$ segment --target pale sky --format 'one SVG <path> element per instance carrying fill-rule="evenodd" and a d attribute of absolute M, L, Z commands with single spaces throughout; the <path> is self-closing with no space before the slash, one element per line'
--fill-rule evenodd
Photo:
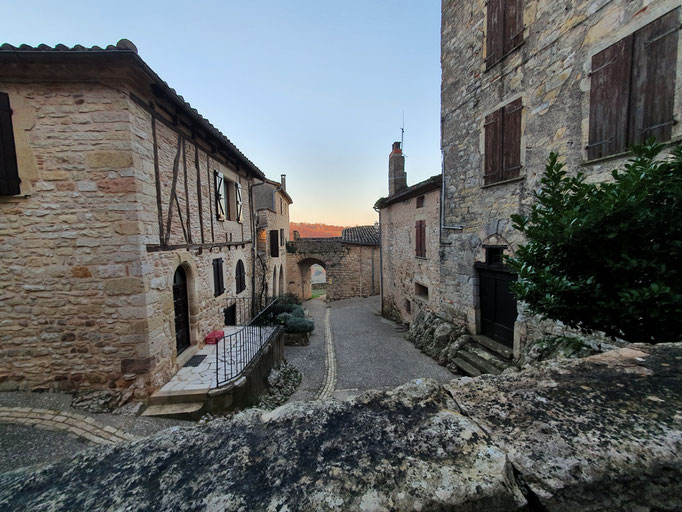
<path fill-rule="evenodd" d="M 392 142 L 399 139 L 404 110 L 406 169 L 410 186 L 440 172 L 439 126 L 440 82 L 440 0 L 348 0 L 340 3 L 328 0 L 254 1 L 145 1 L 87 2 L 35 0 L 31 2 L 5 1 L 0 19 L 0 42 L 54 45 L 58 43 L 106 46 L 126 37 L 135 43 L 142 58 L 172 87 L 231 140 L 250 159 L 272 180 L 287 173 L 287 188 L 292 197 L 291 220 L 341 225 L 371 224 L 378 218 L 372 207 L 377 198 L 387 195 L 387 165 Z"/>

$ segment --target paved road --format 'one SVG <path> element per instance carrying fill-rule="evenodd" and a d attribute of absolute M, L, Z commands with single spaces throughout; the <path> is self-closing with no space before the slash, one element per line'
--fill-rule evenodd
<path fill-rule="evenodd" d="M 431 378 L 444 383 L 456 376 L 422 353 L 404 338 L 404 332 L 398 325 L 380 316 L 380 297 L 370 297 L 325 303 L 318 299 L 308 301 L 303 305 L 315 319 L 316 327 L 308 347 L 286 347 L 285 357 L 304 374 L 302 383 L 292 400 L 308 400 L 315 399 L 326 378 L 325 357 L 325 306 L 331 307 L 331 328 L 336 359 L 336 379 L 333 397 L 343 398 L 355 395 L 364 390 L 391 388 L 417 378 Z"/>

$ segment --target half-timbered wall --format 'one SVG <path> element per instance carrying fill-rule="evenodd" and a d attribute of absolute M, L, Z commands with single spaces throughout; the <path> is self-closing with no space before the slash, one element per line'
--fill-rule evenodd
<path fill-rule="evenodd" d="M 251 297 L 253 261 L 252 226 L 250 195 L 251 180 L 234 165 L 229 165 L 218 156 L 205 151 L 201 140 L 194 139 L 180 128 L 174 127 L 161 116 L 131 100 L 129 104 L 133 126 L 132 134 L 136 168 L 141 170 L 140 180 L 142 184 L 140 196 L 142 235 L 142 264 L 145 270 L 144 281 L 147 292 L 147 353 L 141 354 L 149 365 L 153 388 L 162 385 L 202 343 L 206 334 L 225 325 L 223 311 L 231 297 Z M 189 285 L 190 333 L 191 347 L 180 355 L 176 354 L 172 284 L 174 272 L 179 265 L 183 265 L 188 275 Z M 214 171 L 233 183 L 241 185 L 243 214 L 241 223 L 235 220 L 217 220 Z M 212 260 L 222 257 L 225 292 L 215 297 Z M 243 262 L 246 273 L 246 289 L 236 294 L 236 267 L 239 260 Z"/>
<path fill-rule="evenodd" d="M 505 246 L 509 255 L 522 241 L 511 225 L 510 214 L 528 212 L 550 151 L 558 152 L 570 173 L 584 172 L 592 182 L 609 179 L 611 170 L 622 165 L 626 159 L 622 154 L 599 160 L 587 146 L 602 139 L 622 140 L 626 125 L 608 127 L 590 137 L 591 87 L 602 87 L 603 80 L 590 74 L 614 59 L 593 58 L 633 34 L 649 33 L 648 25 L 681 6 L 680 0 L 606 0 L 585 2 L 576 0 L 525 0 L 510 2 L 478 0 L 443 0 L 442 5 L 442 108 L 441 112 L 445 194 L 443 209 L 445 226 L 463 226 L 462 230 L 444 228 L 442 235 L 441 274 L 442 312 L 475 332 L 479 329 L 478 281 L 474 263 L 484 261 L 484 245 Z M 520 126 L 520 155 L 512 155 L 522 165 L 518 171 L 486 181 L 486 161 L 495 163 L 506 158 L 494 141 L 486 139 L 486 119 L 514 101 L 521 105 Z M 661 49 L 656 54 L 675 77 L 673 113 L 678 120 L 682 107 L 682 37 L 665 30 L 646 40 Z M 517 351 L 526 340 L 561 331 L 561 327 L 526 317 L 521 310 L 516 324 L 515 347 Z M 507 15 L 516 18 L 516 8 L 522 9 L 523 34 L 516 36 L 505 29 L 502 41 L 486 31 L 501 24 L 501 6 L 508 10 L 513 4 L 515 12 Z M 595 91 L 594 97 L 617 101 L 622 80 L 611 80 L 603 92 Z M 667 136 L 678 141 L 682 136 L 682 124 L 666 124 Z M 671 62 L 662 57 L 673 38 L 677 38 L 676 53 Z M 632 109 L 625 97 L 620 108 L 624 113 Z M 679 8 L 673 28 L 680 29 Z M 496 156 L 486 154 L 497 149 Z M 516 39 L 505 45 L 509 37 Z M 656 69 L 650 62 L 647 69 Z"/>

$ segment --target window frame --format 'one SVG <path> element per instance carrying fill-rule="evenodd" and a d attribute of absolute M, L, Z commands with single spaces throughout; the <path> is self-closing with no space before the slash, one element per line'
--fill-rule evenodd
<path fill-rule="evenodd" d="M 584 156 L 587 163 L 622 156 L 630 145 L 640 143 L 652 136 L 652 131 L 657 130 L 656 137 L 658 142 L 665 143 L 675 139 L 674 126 L 679 121 L 675 116 L 675 95 L 677 83 L 679 52 L 680 12 L 682 8 L 678 6 L 634 30 L 589 56 L 590 91 L 587 96 L 588 106 L 588 125 Z M 667 59 L 667 63 L 658 66 L 668 72 L 663 76 L 655 72 L 656 64 Z M 647 123 L 646 119 L 659 117 L 667 119 L 663 123 L 658 119 L 648 126 L 639 126 Z M 669 45 L 662 49 L 658 47 L 648 48 L 653 43 Z M 638 80 L 642 74 L 648 75 L 645 81 Z M 662 111 L 658 108 L 665 103 L 666 110 Z M 668 36 L 675 36 L 675 41 L 669 40 Z"/>

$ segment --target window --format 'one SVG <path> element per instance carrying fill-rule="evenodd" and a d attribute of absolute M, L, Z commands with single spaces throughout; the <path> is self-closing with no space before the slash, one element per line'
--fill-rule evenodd
<path fill-rule="evenodd" d="M 676 68 L 680 9 L 677 8 L 611 46 L 593 56 L 591 66 L 590 116 L 587 156 L 590 160 L 624 152 L 629 145 L 639 143 L 651 137 L 661 141 L 671 140 L 672 134 Z"/>
<path fill-rule="evenodd" d="M 223 258 L 217 258 L 212 261 L 213 266 L 214 288 L 214 297 L 222 295 L 225 291 L 224 287 L 223 266 Z"/>
<path fill-rule="evenodd" d="M 222 173 L 214 171 L 216 214 L 218 220 L 230 220 L 239 222 L 243 222 L 243 211 L 242 188 L 240 183 L 236 183 L 226 179 Z"/>
<path fill-rule="evenodd" d="M 284 246 L 285 242 L 284 237 L 284 229 L 282 228 L 280 228 L 279 238 L 280 240 L 280 246 Z"/>
<path fill-rule="evenodd" d="M 486 66 L 488 70 L 492 67 L 523 42 L 523 0 L 489 0 L 487 15 L 487 36 L 486 40 L 487 48 Z"/>
<path fill-rule="evenodd" d="M 270 230 L 270 251 L 271 257 L 275 258 L 279 256 L 279 232 L 276 230 Z"/>
<path fill-rule="evenodd" d="M 423 208 L 424 206 L 425 197 L 426 196 L 422 195 L 416 198 L 416 208 Z"/>
<path fill-rule="evenodd" d="M 504 247 L 486 247 L 485 250 L 486 260 L 486 264 L 492 266 L 499 266 L 503 265 L 503 255 Z"/>
<path fill-rule="evenodd" d="M 415 227 L 416 257 L 426 258 L 426 247 L 425 224 L 425 220 L 421 220 L 415 222 Z"/>
<path fill-rule="evenodd" d="M 16 195 L 20 194 L 20 180 L 18 174 L 15 143 L 14 139 L 12 121 L 12 113 L 9 102 L 9 95 L 6 93 L 0 93 L 0 195 Z"/>
<path fill-rule="evenodd" d="M 405 311 L 409 314 L 411 314 L 411 304 L 410 300 L 405 299 L 404 302 L 404 307 Z"/>
<path fill-rule="evenodd" d="M 235 273 L 236 279 L 236 293 L 238 294 L 246 289 L 246 277 L 244 265 L 242 260 L 238 260 Z"/>
<path fill-rule="evenodd" d="M 427 299 L 428 299 L 429 295 L 429 292 L 428 287 L 422 285 L 418 283 L 415 283 L 415 295 L 422 298 Z"/>
<path fill-rule="evenodd" d="M 521 166 L 521 126 L 522 100 L 520 98 L 486 116 L 484 126 L 485 148 L 485 161 L 484 184 L 487 185 L 505 181 L 519 177 Z"/>

